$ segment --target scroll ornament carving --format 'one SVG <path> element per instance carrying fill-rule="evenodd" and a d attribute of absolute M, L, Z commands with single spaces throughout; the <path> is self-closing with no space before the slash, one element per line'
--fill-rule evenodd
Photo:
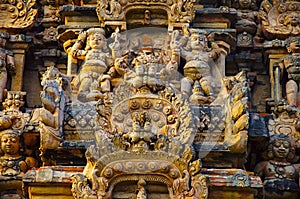
<path fill-rule="evenodd" d="M 37 9 L 34 8 L 36 1 L 34 0 L 29 0 L 25 2 L 21 0 L 3 0 L 1 1 L 0 10 L 0 16 L 1 14 L 0 23 L 0 28 L 4 28 L 19 29 L 27 28 L 33 25 L 34 20 L 37 14 Z"/>
<path fill-rule="evenodd" d="M 169 21 L 175 23 L 190 23 L 194 19 L 195 15 L 194 0 L 182 1 L 184 0 L 176 0 L 172 2 L 172 0 L 164 0 L 159 2 L 163 7 L 156 7 L 156 9 L 162 9 L 167 11 L 169 17 Z M 126 0 L 122 1 L 114 0 L 98 0 L 97 3 L 97 9 L 96 9 L 98 17 L 101 22 L 110 21 L 121 21 L 125 19 L 125 14 L 129 9 L 130 5 L 134 6 L 136 2 L 133 0 L 126 1 Z M 145 24 L 149 23 L 151 16 L 151 9 L 145 11 Z M 153 5 L 157 6 L 156 3 L 154 0 Z M 148 4 L 153 2 L 145 1 Z"/>
<path fill-rule="evenodd" d="M 241 152 L 242 151 L 246 151 L 247 133 L 247 129 L 249 124 L 248 101 L 248 89 L 249 91 L 246 74 L 245 72 L 241 72 L 233 77 L 223 78 L 228 91 L 228 101 L 227 106 L 229 110 L 226 116 L 225 140 L 225 142 L 229 148 L 233 151 L 237 150 Z"/>
<path fill-rule="evenodd" d="M 282 2 L 280 1 L 264 0 L 261 5 L 258 15 L 259 19 L 261 20 L 263 33 L 268 37 L 274 36 L 280 39 L 284 39 L 290 36 L 294 36 L 300 34 L 300 3 L 296 1 L 286 1 Z"/>

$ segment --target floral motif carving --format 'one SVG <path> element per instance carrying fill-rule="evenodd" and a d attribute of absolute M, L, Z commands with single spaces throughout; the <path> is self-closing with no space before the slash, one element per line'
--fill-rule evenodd
<path fill-rule="evenodd" d="M 0 20 L 0 28 L 1 28 L 24 29 L 29 27 L 34 24 L 34 20 L 37 14 L 37 9 L 34 8 L 36 1 L 34 0 L 30 0 L 25 2 L 21 0 L 13 0 L 9 1 L 7 0 L 3 0 L 2 2 L 1 0 L 0 11 L 0 15 L 2 16 Z"/>

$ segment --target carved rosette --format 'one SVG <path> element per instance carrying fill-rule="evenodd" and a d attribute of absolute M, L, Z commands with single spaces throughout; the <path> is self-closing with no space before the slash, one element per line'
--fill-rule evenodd
<path fill-rule="evenodd" d="M 23 0 L 1 0 L 0 11 L 0 28 L 18 29 L 22 29 L 30 27 L 32 25 L 37 14 L 37 9 L 34 9 L 36 2 L 35 0 L 21 1 Z"/>
<path fill-rule="evenodd" d="M 264 0 L 261 5 L 261 7 L 258 16 L 261 21 L 262 26 L 262 30 L 266 37 L 271 38 L 275 37 L 280 39 L 284 39 L 290 36 L 300 35 L 300 21 L 299 23 L 300 15 L 300 2 L 294 1 L 280 1 Z"/>

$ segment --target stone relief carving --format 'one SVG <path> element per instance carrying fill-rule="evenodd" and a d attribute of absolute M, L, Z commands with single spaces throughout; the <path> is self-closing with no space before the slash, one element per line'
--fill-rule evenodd
<path fill-rule="evenodd" d="M 291 37 L 286 40 L 286 48 L 290 55 L 288 55 L 284 57 L 279 61 L 279 65 L 282 70 L 286 70 L 288 75 L 288 80 L 285 85 L 285 87 L 286 93 L 285 93 L 288 104 L 292 106 L 298 107 L 298 99 L 299 79 L 299 71 L 298 73 L 300 62 L 300 37 Z M 277 79 L 278 82 L 278 76 L 276 79 Z M 279 92 L 281 91 L 276 91 Z"/>
<path fill-rule="evenodd" d="M 238 35 L 237 36 L 237 44 L 242 47 L 251 46 L 253 43 L 253 37 L 255 34 L 257 30 L 257 23 L 258 25 L 257 16 L 257 9 L 256 1 L 254 0 L 240 0 L 236 2 L 235 1 L 235 6 L 237 9 L 237 23 L 236 23 Z"/>
<path fill-rule="evenodd" d="M 73 46 L 70 53 L 75 58 L 83 60 L 80 71 L 77 77 L 72 82 L 74 86 L 78 89 L 78 93 L 77 98 L 81 101 L 96 101 L 101 98 L 102 94 L 106 92 L 110 92 L 111 88 L 110 81 L 110 76 L 104 74 L 109 68 L 113 61 L 112 57 L 108 51 L 104 30 L 100 28 L 93 28 L 81 33 L 80 34 L 76 42 Z"/>
<path fill-rule="evenodd" d="M 13 54 L 11 51 L 6 49 L 5 46 L 7 39 L 9 39 L 9 35 L 7 33 L 1 32 L 0 33 L 0 80 L 0 102 L 2 102 L 4 94 L 4 90 L 5 90 L 7 86 L 7 82 L 9 75 L 14 75 L 15 71 L 15 66 Z"/>
<path fill-rule="evenodd" d="M 206 35 L 200 30 L 192 29 L 189 30 L 183 29 L 184 36 L 180 38 L 178 31 L 174 31 L 172 36 L 172 40 L 170 45 L 172 50 L 172 54 L 177 58 L 176 62 L 180 63 L 180 55 L 187 61 L 184 67 L 184 77 L 181 81 L 181 92 L 186 98 L 190 98 L 189 101 L 196 104 L 209 104 L 215 99 L 212 83 L 211 65 L 209 63 L 212 61 L 217 59 L 221 53 L 222 49 L 218 47 L 217 43 L 212 43 L 211 48 L 208 47 L 208 43 Z M 190 36 L 188 42 L 186 43 L 189 34 L 188 31 L 190 32 Z M 184 45 L 186 45 L 184 49 Z"/>
<path fill-rule="evenodd" d="M 256 174 L 260 176 L 264 183 L 264 198 L 287 198 L 291 199 L 294 198 L 298 198 L 299 188 L 297 181 L 298 181 L 298 168 L 292 163 L 296 160 L 295 157 L 295 147 L 293 139 L 287 135 L 280 134 L 276 134 L 271 136 L 267 152 L 267 156 L 268 160 L 260 163 L 256 165 L 255 170 Z"/>
<path fill-rule="evenodd" d="M 276 1 L 264 0 L 261 4 L 260 10 L 258 15 L 261 22 L 262 31 L 267 38 L 276 37 L 281 39 L 285 39 L 289 36 L 294 36 L 299 34 L 299 8 L 300 10 L 299 2 L 295 1 L 286 1 L 282 2 L 280 1 Z"/>
<path fill-rule="evenodd" d="M 248 100 L 248 95 L 249 89 L 247 81 L 246 73 L 242 71 L 234 77 L 223 78 L 229 94 L 227 101 L 227 107 L 231 110 L 226 114 L 225 137 L 225 143 L 227 143 L 228 147 L 234 151 L 236 150 L 241 151 L 245 151 L 247 137 L 246 133 L 248 128 L 249 123 Z"/>
<path fill-rule="evenodd" d="M 35 124 L 39 126 L 40 136 L 40 148 L 42 160 L 45 165 L 50 164 L 47 160 L 43 159 L 43 153 L 48 149 L 56 149 L 59 145 L 63 138 L 63 133 L 62 129 L 63 125 L 65 104 L 70 100 L 70 79 L 66 76 L 64 74 L 60 73 L 58 69 L 52 66 L 47 69 L 47 70 L 43 75 L 42 82 L 43 90 L 41 93 L 42 108 L 35 109 L 30 120 L 30 124 Z"/>
<path fill-rule="evenodd" d="M 25 2 L 21 0 L 17 0 L 15 1 L 3 1 L 1 4 L 0 12 L 2 17 L 1 16 L 0 22 L 0 26 L 1 28 L 22 29 L 27 28 L 33 25 L 35 17 L 36 17 L 37 13 L 37 9 L 33 9 L 37 1 L 33 0 L 27 1 Z"/>

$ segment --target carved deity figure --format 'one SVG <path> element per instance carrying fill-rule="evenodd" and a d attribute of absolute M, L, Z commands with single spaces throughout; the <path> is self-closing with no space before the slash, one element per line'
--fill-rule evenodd
<path fill-rule="evenodd" d="M 151 122 L 151 120 L 147 112 L 143 112 L 141 113 L 137 113 L 133 114 L 132 119 L 132 127 L 131 131 L 125 134 L 124 133 L 124 138 L 128 140 L 129 140 L 129 142 L 133 144 L 132 149 L 134 151 L 144 150 L 148 148 L 147 146 L 155 136 L 154 132 L 152 132 L 152 128 L 153 126 Z"/>
<path fill-rule="evenodd" d="M 295 35 L 300 33 L 300 17 L 299 13 L 293 12 L 291 12 L 284 17 L 284 22 L 285 30 Z"/>
<path fill-rule="evenodd" d="M 13 53 L 5 48 L 6 40 L 8 37 L 9 36 L 5 33 L 0 32 L 0 102 L 4 101 L 3 100 L 3 92 L 7 85 L 8 75 L 9 74 L 13 75 L 15 70 L 15 67 Z"/>
<path fill-rule="evenodd" d="M 300 37 L 291 37 L 286 40 L 286 47 L 290 55 L 286 56 L 281 59 L 279 65 L 280 63 L 281 68 L 285 68 L 288 74 L 288 80 L 286 84 L 286 97 L 289 105 L 295 106 L 298 107 L 300 103 L 298 97 L 299 93 L 300 75 Z"/>
<path fill-rule="evenodd" d="M 264 193 L 266 199 L 294 199 L 298 198 L 299 187 L 298 184 L 298 170 L 295 165 L 291 164 L 295 159 L 295 148 L 293 140 L 289 136 L 282 134 L 276 134 L 271 136 L 267 152 L 267 155 L 270 160 L 259 163 L 255 168 L 255 173 L 262 178 L 264 186 Z"/>
<path fill-rule="evenodd" d="M 199 100 L 199 104 L 204 103 L 211 103 L 213 100 L 213 89 L 211 84 L 212 80 L 211 68 L 210 67 L 209 62 L 213 61 L 219 57 L 220 53 L 220 48 L 213 42 L 211 50 L 207 45 L 208 41 L 206 35 L 197 30 L 192 29 L 190 30 L 191 34 L 186 48 L 187 49 L 181 48 L 180 55 L 186 59 L 186 63 L 184 67 L 184 77 L 181 81 L 181 92 L 187 99 L 191 95 L 192 89 L 194 86 L 195 82 L 198 82 L 201 88 L 201 94 L 203 97 Z M 179 51 L 178 46 L 182 45 L 180 40 L 177 44 L 172 40 L 171 45 L 172 50 L 175 54 Z M 174 36 L 175 41 L 177 36 Z"/>
<path fill-rule="evenodd" d="M 137 57 L 133 59 L 132 64 L 134 68 L 132 69 L 134 70 L 128 70 L 126 74 L 125 75 L 125 79 L 128 79 L 131 84 L 135 89 L 139 89 L 144 86 L 146 86 L 150 89 L 154 91 L 157 91 L 163 88 L 163 84 L 158 75 L 159 61 L 159 57 L 156 56 L 153 51 L 152 46 L 148 48 L 150 49 L 142 49 L 137 56 Z"/>
<path fill-rule="evenodd" d="M 4 177 L 9 177 L 21 175 L 26 173 L 26 171 L 32 168 L 37 166 L 37 162 L 34 158 L 30 157 L 26 157 L 22 154 L 23 150 L 23 146 L 19 133 L 16 131 L 10 130 L 6 130 L 1 132 L 0 137 L 1 135 L 1 151 L 0 151 L 2 155 L 0 158 L 0 168 L 1 174 L 0 179 Z"/>
<path fill-rule="evenodd" d="M 147 195 L 145 187 L 146 185 L 146 181 L 144 179 L 140 179 L 138 182 L 138 191 L 136 199 L 147 199 Z"/>
<path fill-rule="evenodd" d="M 78 99 L 81 101 L 95 101 L 100 98 L 104 92 L 110 92 L 110 76 L 104 74 L 107 70 L 110 65 L 113 61 L 111 57 L 108 52 L 104 30 L 100 28 L 92 28 L 80 34 L 76 42 L 71 49 L 72 57 L 84 60 L 79 73 L 77 77 L 73 82 L 78 89 Z M 82 48 L 85 46 L 84 50 Z"/>
<path fill-rule="evenodd" d="M 58 0 L 47 0 L 47 5 L 44 6 L 44 16 L 42 22 L 46 23 L 49 22 L 59 22 L 60 20 L 59 14 L 58 12 L 60 8 L 59 3 L 58 5 Z"/>
<path fill-rule="evenodd" d="M 251 34 L 252 35 L 256 33 L 257 25 L 256 21 L 257 16 L 257 12 L 255 10 L 257 9 L 256 2 L 255 0 L 238 0 L 237 10 L 237 14 L 238 20 L 236 24 L 238 33 L 239 32 L 244 32 L 244 31 Z"/>

